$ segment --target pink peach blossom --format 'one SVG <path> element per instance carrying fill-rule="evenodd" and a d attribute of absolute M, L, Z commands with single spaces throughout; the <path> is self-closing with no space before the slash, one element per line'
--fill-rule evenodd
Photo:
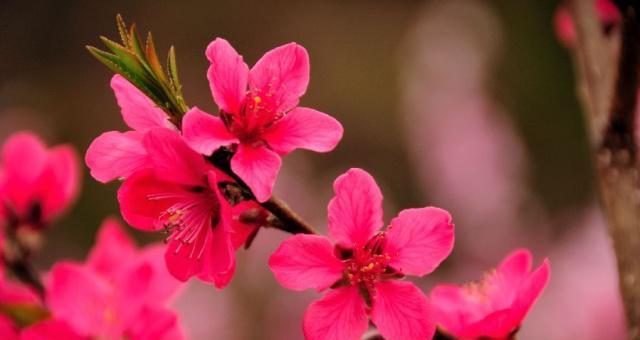
<path fill-rule="evenodd" d="M 180 285 L 166 270 L 159 255 L 163 252 L 162 245 L 151 245 L 139 250 L 121 229 L 116 220 L 106 220 L 100 229 L 97 241 L 85 263 L 62 261 L 55 264 L 49 274 L 46 286 L 46 301 L 54 320 L 67 325 L 69 329 L 81 336 L 102 338 L 157 339 L 179 339 L 183 338 L 176 314 L 165 307 L 175 294 Z"/>
<path fill-rule="evenodd" d="M 564 5 L 561 5 L 556 11 L 554 18 L 554 25 L 557 38 L 567 47 L 573 47 L 575 44 L 577 39 L 575 26 L 571 15 L 568 8 Z M 596 8 L 596 12 L 605 30 L 610 28 L 620 22 L 621 16 L 619 11 L 614 3 L 610 0 L 593 0 Z"/>
<path fill-rule="evenodd" d="M 258 201 L 266 201 L 271 195 L 281 164 L 280 156 L 299 148 L 320 152 L 327 152 L 333 149 L 342 138 L 343 128 L 337 120 L 321 112 L 308 108 L 298 107 L 299 99 L 306 91 L 309 80 L 309 59 L 306 50 L 298 44 L 290 43 L 276 48 L 266 53 L 250 71 L 242 58 L 225 39 L 217 38 L 207 47 L 206 54 L 211 64 L 207 73 L 213 97 L 220 110 L 220 117 L 210 115 L 196 108 L 191 109 L 183 118 L 183 133 L 188 144 L 195 150 L 205 155 L 210 155 L 221 147 L 230 147 L 235 153 L 231 161 L 231 168 L 252 190 Z"/>
<path fill-rule="evenodd" d="M 166 264 L 170 274 L 184 282 L 194 275 L 204 281 L 213 283 L 219 288 L 226 286 L 232 277 L 235 267 L 234 245 L 231 239 L 235 225 L 232 221 L 234 210 L 222 195 L 218 186 L 219 182 L 227 178 L 219 172 L 200 155 L 187 146 L 179 135 L 167 129 L 156 128 L 147 132 L 142 142 L 148 154 L 151 168 L 135 172 L 123 183 L 118 193 L 118 198 L 123 217 L 131 225 L 144 231 L 162 231 L 170 234 L 167 238 L 168 244 L 165 255 Z"/>
<path fill-rule="evenodd" d="M 75 149 L 69 145 L 60 145 L 49 148 L 34 134 L 30 132 L 18 132 L 9 137 L 3 146 L 0 162 L 0 222 L 8 223 L 14 226 L 26 225 L 35 228 L 45 227 L 53 220 L 63 213 L 76 199 L 80 183 L 79 163 Z"/>
<path fill-rule="evenodd" d="M 488 273 L 480 283 L 472 283 L 462 287 L 450 285 L 440 285 L 434 288 L 431 293 L 431 301 L 435 310 L 434 314 L 438 325 L 444 332 L 460 339 L 474 339 L 483 338 L 499 340 L 508 339 L 518 328 L 532 306 L 538 298 L 549 280 L 549 264 L 547 259 L 536 269 L 531 273 L 532 255 L 528 250 L 521 249 L 515 251 L 506 257 L 496 270 Z"/>
<path fill-rule="evenodd" d="M 297 235 L 283 242 L 269 260 L 269 265 L 279 283 L 286 288 L 298 291 L 313 288 L 319 291 L 332 288 L 324 297 L 309 306 L 304 317 L 303 328 L 306 339 L 359 339 L 368 327 L 368 318 L 374 323 L 384 338 L 390 340 L 407 339 L 429 339 L 434 335 L 433 311 L 425 295 L 411 282 L 393 280 L 406 275 L 423 276 L 433 271 L 452 251 L 454 237 L 451 216 L 444 210 L 431 207 L 402 210 L 387 229 L 382 230 L 382 195 L 373 178 L 365 170 L 351 169 L 334 182 L 335 196 L 328 205 L 329 234 L 335 245 L 327 237 L 316 235 Z"/>
<path fill-rule="evenodd" d="M 90 145 L 85 156 L 85 162 L 91 171 L 91 175 L 97 180 L 104 183 L 120 178 L 126 178 L 136 171 L 149 166 L 145 149 L 141 142 L 145 132 L 153 128 L 162 127 L 173 131 L 177 130 L 163 110 L 158 107 L 142 92 L 120 75 L 114 75 L 111 81 L 111 86 L 114 92 L 124 120 L 132 130 L 124 132 L 110 131 L 99 136 Z"/>

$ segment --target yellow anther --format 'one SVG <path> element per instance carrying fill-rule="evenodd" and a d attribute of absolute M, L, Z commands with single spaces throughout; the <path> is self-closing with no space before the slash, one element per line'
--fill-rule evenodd
<path fill-rule="evenodd" d="M 114 311 L 110 308 L 106 308 L 103 313 L 103 317 L 106 322 L 107 323 L 111 323 L 115 321 L 115 315 Z"/>
<path fill-rule="evenodd" d="M 183 214 L 184 213 L 180 210 L 177 210 L 169 216 L 168 221 L 170 223 L 175 224 L 179 222 Z"/>
<path fill-rule="evenodd" d="M 257 96 L 256 95 L 253 99 L 255 104 L 256 104 L 256 105 L 261 103 L 262 101 L 261 97 Z"/>

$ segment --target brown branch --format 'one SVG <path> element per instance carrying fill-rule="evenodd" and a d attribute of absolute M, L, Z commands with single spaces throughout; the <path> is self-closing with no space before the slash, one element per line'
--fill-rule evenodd
<path fill-rule="evenodd" d="M 17 236 L 17 227 L 11 225 L 7 227 L 7 236 L 3 257 L 3 259 L 7 268 L 13 275 L 17 279 L 30 287 L 44 300 L 44 286 L 38 275 L 29 262 L 30 252 L 20 241 Z"/>
<path fill-rule="evenodd" d="M 573 0 L 572 7 L 579 39 L 577 54 L 582 76 L 585 106 L 589 114 L 587 120 L 591 127 L 591 137 L 602 201 L 607 219 L 616 254 L 619 276 L 619 283 L 628 325 L 628 335 L 630 339 L 640 339 L 640 185 L 638 173 L 637 148 L 635 137 L 635 117 L 640 59 L 640 23 L 638 19 L 638 5 L 625 4 L 620 8 L 622 12 L 622 26 L 619 53 L 612 52 L 603 35 L 591 1 Z"/>
<path fill-rule="evenodd" d="M 268 200 L 260 205 L 277 217 L 280 223 L 272 223 L 272 225 L 281 230 L 294 234 L 304 233 L 305 234 L 317 234 L 317 231 L 309 224 L 304 221 L 299 215 L 289 208 L 285 202 L 274 196 L 273 196 Z"/>
<path fill-rule="evenodd" d="M 269 225 L 292 234 L 317 234 L 316 230 L 296 213 L 282 200 L 273 195 L 267 202 L 258 202 L 261 206 L 272 214 L 279 221 L 275 221 Z M 255 200 L 254 196 L 244 181 L 233 172 L 230 167 L 230 160 L 233 154 L 225 148 L 221 148 L 208 158 L 212 164 L 229 176 L 242 187 L 244 195 L 247 199 Z"/>

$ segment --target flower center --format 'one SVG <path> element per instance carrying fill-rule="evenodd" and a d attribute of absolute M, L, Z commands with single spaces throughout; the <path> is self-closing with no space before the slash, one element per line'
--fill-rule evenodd
<path fill-rule="evenodd" d="M 252 144 L 261 143 L 260 137 L 263 132 L 276 121 L 284 117 L 285 113 L 278 111 L 279 101 L 274 95 L 275 92 L 269 88 L 267 91 L 252 90 L 247 92 L 243 106 L 239 115 L 234 115 L 226 114 L 222 115 L 228 129 L 244 143 Z"/>
<path fill-rule="evenodd" d="M 219 215 L 220 205 L 216 196 L 211 189 L 198 187 L 183 192 L 156 194 L 147 196 L 150 201 L 161 201 L 170 202 L 165 210 L 160 213 L 158 219 L 162 224 L 165 230 L 169 235 L 165 241 L 175 241 L 180 242 L 175 251 L 179 252 L 182 247 L 187 246 L 192 246 L 188 257 L 200 259 L 203 255 L 205 243 L 201 235 L 209 229 L 214 228 L 217 224 L 220 217 Z"/>
<path fill-rule="evenodd" d="M 380 233 L 375 236 L 364 246 L 355 248 L 351 257 L 346 260 L 345 272 L 345 276 L 351 285 L 360 285 L 366 288 L 370 291 L 374 288 L 375 284 L 381 280 L 384 274 L 392 273 L 393 269 L 389 267 L 390 257 L 388 254 L 383 252 L 383 247 L 385 239 L 384 233 Z"/>
<path fill-rule="evenodd" d="M 481 304 L 489 303 L 492 301 L 488 295 L 493 286 L 492 280 L 496 274 L 495 270 L 492 270 L 485 273 L 483 278 L 479 281 L 469 282 L 463 286 L 463 290 L 465 294 L 469 299 Z"/>

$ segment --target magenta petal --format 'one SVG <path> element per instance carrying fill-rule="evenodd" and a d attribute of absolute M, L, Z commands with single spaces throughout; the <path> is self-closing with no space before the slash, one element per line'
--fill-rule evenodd
<path fill-rule="evenodd" d="M 485 294 L 492 300 L 495 309 L 510 308 L 518 296 L 522 286 L 525 284 L 530 274 L 532 263 L 532 255 L 530 251 L 526 249 L 517 249 L 507 255 L 492 274 L 485 277 L 486 286 L 492 288 L 486 290 Z"/>
<path fill-rule="evenodd" d="M 344 265 L 334 254 L 334 247 L 329 240 L 325 237 L 317 235 L 306 235 L 300 234 L 285 240 L 271 256 L 269 260 L 269 266 L 280 284 L 286 288 L 299 291 L 311 288 L 317 289 L 318 291 L 326 289 L 338 281 L 342 276 Z"/>
<path fill-rule="evenodd" d="M 100 330 L 106 327 L 105 316 L 108 306 L 110 288 L 104 281 L 91 271 L 79 265 L 68 262 L 58 262 L 51 271 L 49 284 L 47 288 L 47 305 L 55 316 L 66 321 L 77 331 L 83 335 L 98 334 Z"/>
<path fill-rule="evenodd" d="M 183 135 L 186 142 L 191 148 L 199 153 L 209 156 L 220 147 L 229 145 L 233 143 L 238 143 L 238 139 L 228 131 L 223 121 L 218 117 L 208 114 L 195 107 L 186 113 L 183 119 Z"/>
<path fill-rule="evenodd" d="M 327 152 L 333 150 L 342 138 L 343 134 L 343 127 L 336 119 L 324 113 L 308 108 L 297 107 L 291 111 L 266 131 L 262 136 L 267 142 L 271 149 L 281 154 L 285 154 L 290 152 L 297 148 L 301 148 L 319 152 Z"/>
<path fill-rule="evenodd" d="M 120 276 L 117 281 L 114 281 L 115 291 L 113 299 L 114 310 L 120 322 L 124 325 L 134 321 L 140 311 L 149 300 L 147 294 L 151 286 L 154 273 L 154 268 L 148 263 L 138 263 L 127 270 L 125 275 Z M 164 303 L 162 301 L 153 301 L 150 303 L 159 304 Z"/>
<path fill-rule="evenodd" d="M 480 320 L 465 327 L 459 332 L 457 334 L 458 337 L 465 339 L 479 339 L 483 338 L 503 340 L 509 339 L 509 335 L 517 329 L 520 320 L 513 319 L 513 315 L 510 310 L 502 309 L 491 313 Z"/>
<path fill-rule="evenodd" d="M 448 285 L 438 285 L 432 289 L 430 295 L 431 303 L 434 308 L 434 314 L 437 324 L 449 334 L 456 335 L 470 322 L 474 322 L 485 315 L 484 309 L 482 305 L 473 303 L 459 286 Z"/>
<path fill-rule="evenodd" d="M 228 231 L 220 224 L 213 229 L 210 241 L 210 245 L 203 257 L 203 266 L 198 276 L 198 278 L 206 282 L 211 282 L 218 288 L 224 288 L 230 281 L 235 270 L 235 256 Z"/>
<path fill-rule="evenodd" d="M 55 319 L 48 319 L 34 324 L 23 330 L 20 336 L 20 340 L 80 340 L 84 339 L 87 340 L 90 338 L 81 336 L 74 331 L 67 322 Z"/>
<path fill-rule="evenodd" d="M 206 282 L 212 282 L 219 289 L 224 288 L 230 281 L 235 271 L 235 254 L 230 233 L 232 226 L 232 209 L 226 200 L 217 188 L 219 175 L 218 177 L 214 171 L 208 171 L 208 178 L 209 186 L 213 189 L 220 206 L 217 225 L 213 226 L 209 248 L 203 255 L 203 267 L 201 271 L 198 275 L 198 278 Z"/>
<path fill-rule="evenodd" d="M 514 317 L 521 321 L 524 318 L 547 285 L 550 278 L 550 265 L 548 259 L 545 259 L 542 264 L 531 273 L 526 281 L 520 289 L 519 295 L 515 300 L 512 306 Z"/>
<path fill-rule="evenodd" d="M 243 59 L 225 39 L 217 38 L 206 48 L 206 55 L 211 64 L 207 72 L 207 76 L 213 97 L 216 103 L 221 110 L 229 113 L 239 113 L 244 99 L 247 88 L 247 82 L 249 71 L 248 66 L 244 63 Z"/>
<path fill-rule="evenodd" d="M 104 221 L 99 229 L 96 242 L 88 255 L 87 264 L 92 270 L 105 276 L 111 276 L 118 272 L 123 265 L 135 258 L 137 252 L 134 244 L 130 237 L 123 231 L 121 226 L 117 219 L 109 218 Z"/>
<path fill-rule="evenodd" d="M 85 162 L 90 169 L 92 177 L 101 182 L 105 183 L 118 178 L 126 178 L 134 172 L 142 169 L 148 166 L 147 152 L 142 144 L 142 140 L 143 134 L 135 131 L 123 132 L 111 131 L 103 134 L 98 137 L 92 142 L 87 151 L 85 158 Z"/>
<path fill-rule="evenodd" d="M 157 178 L 152 170 L 148 169 L 133 174 L 123 183 L 118 191 L 118 199 L 122 216 L 127 223 L 138 229 L 154 231 L 163 228 L 162 224 L 158 220 L 161 214 L 170 206 L 175 203 L 175 200 L 168 199 L 158 200 L 149 199 L 155 195 L 163 195 L 176 193 L 180 193 L 184 190 L 178 185 L 162 181 Z"/>
<path fill-rule="evenodd" d="M 73 147 L 66 145 L 55 147 L 49 151 L 46 167 L 38 183 L 37 189 L 37 193 L 41 206 L 44 221 L 49 221 L 56 217 L 63 211 L 68 208 L 77 196 L 80 184 L 80 176 L 78 155 Z"/>
<path fill-rule="evenodd" d="M 359 340 L 366 330 L 368 326 L 365 302 L 361 296 L 357 287 L 349 286 L 329 291 L 324 297 L 312 303 L 307 309 L 304 316 L 303 327 L 305 339 L 310 340 Z"/>
<path fill-rule="evenodd" d="M 162 109 L 158 107 L 155 103 L 122 76 L 118 75 L 113 75 L 111 82 L 111 86 L 114 92 L 124 120 L 128 126 L 135 130 L 142 131 L 157 127 L 172 127 L 168 120 L 167 116 Z"/>
<path fill-rule="evenodd" d="M 264 147 L 253 147 L 242 144 L 240 144 L 236 153 L 231 160 L 231 167 L 234 173 L 240 177 L 249 187 L 259 202 L 266 202 L 271 196 L 272 192 L 281 164 L 281 160 L 278 154 Z"/>
<path fill-rule="evenodd" d="M 404 281 L 382 281 L 376 287 L 376 292 L 373 302 L 373 308 L 371 312 L 371 318 L 381 334 L 387 340 L 398 340 L 431 339 L 435 332 L 435 326 L 433 321 L 432 310 L 426 297 L 413 283 Z"/>
<path fill-rule="evenodd" d="M 330 236 L 342 246 L 350 247 L 354 244 L 364 245 L 376 231 L 382 227 L 382 195 L 379 188 L 372 176 L 362 169 L 353 168 L 337 178 L 333 184 L 335 196 L 328 205 L 328 220 Z"/>
<path fill-rule="evenodd" d="M 306 91 L 308 85 L 310 69 L 308 53 L 303 47 L 295 43 L 290 43 L 273 49 L 265 54 L 255 65 L 251 70 L 249 76 L 249 89 L 253 92 L 266 97 L 267 94 L 276 105 L 275 110 L 279 112 L 285 112 L 290 110 L 297 106 L 299 99 Z"/>
<path fill-rule="evenodd" d="M 11 304 L 38 304 L 40 300 L 36 292 L 29 287 L 25 285 L 17 283 L 7 280 L 0 280 L 0 304 L 6 303 Z"/>
<path fill-rule="evenodd" d="M 11 319 L 7 317 L 0 313 L 0 335 L 2 335 L 4 340 L 16 340 L 20 339 L 18 327 L 14 323 Z"/>
<path fill-rule="evenodd" d="M 143 308 L 136 318 L 128 327 L 126 338 L 134 340 L 178 340 L 185 339 L 184 333 L 180 326 L 177 314 L 168 309 L 158 306 L 154 306 L 148 305 Z"/>
<path fill-rule="evenodd" d="M 156 128 L 146 133 L 143 139 L 143 143 L 147 151 L 155 172 L 159 179 L 174 183 L 178 183 L 186 185 L 201 186 L 206 172 L 206 163 L 202 156 L 194 151 L 187 145 L 179 134 L 168 129 Z"/>
<path fill-rule="evenodd" d="M 390 265 L 404 274 L 422 276 L 431 272 L 452 252 L 454 240 L 454 227 L 450 214 L 439 208 L 428 207 L 416 209 L 408 209 L 401 211 L 397 217 L 392 220 L 389 229 L 385 232 L 387 240 L 385 250 L 391 257 Z"/>
<path fill-rule="evenodd" d="M 137 271 L 140 267 L 148 265 L 152 270 L 152 275 L 147 289 L 144 294 L 146 303 L 159 303 L 170 302 L 180 290 L 182 286 L 179 281 L 174 278 L 168 271 L 164 259 L 164 255 L 166 248 L 164 244 L 158 243 L 146 247 L 141 251 L 131 265 L 126 267 L 122 272 L 121 276 L 127 277 L 131 271 Z"/>
<path fill-rule="evenodd" d="M 519 282 L 523 280 L 528 274 L 532 266 L 533 257 L 530 251 L 526 249 L 518 249 L 513 251 L 508 255 L 504 259 L 497 268 L 497 269 L 505 279 L 511 281 L 515 280 Z"/>
<path fill-rule="evenodd" d="M 178 280 L 185 282 L 192 277 L 201 273 L 204 267 L 202 255 L 212 251 L 211 246 L 211 232 L 206 228 L 202 228 L 193 243 L 184 243 L 178 240 L 173 240 L 169 242 L 165 254 L 165 261 L 169 272 Z M 202 249 L 202 254 L 200 253 Z"/>

